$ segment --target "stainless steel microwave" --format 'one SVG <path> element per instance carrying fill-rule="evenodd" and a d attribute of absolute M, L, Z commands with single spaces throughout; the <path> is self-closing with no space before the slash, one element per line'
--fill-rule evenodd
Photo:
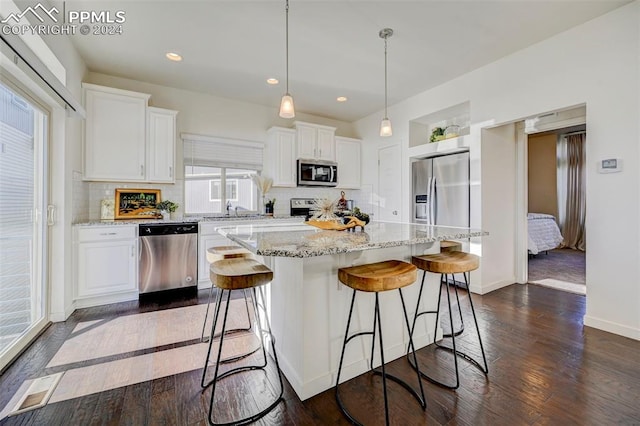
<path fill-rule="evenodd" d="M 322 186 L 333 187 L 337 185 L 337 163 L 328 161 L 305 160 L 301 159 L 297 161 L 297 186 Z"/>

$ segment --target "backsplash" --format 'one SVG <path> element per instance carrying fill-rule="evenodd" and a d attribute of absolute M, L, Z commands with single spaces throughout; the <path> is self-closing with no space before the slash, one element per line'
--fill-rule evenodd
<path fill-rule="evenodd" d="M 183 197 L 184 189 L 183 180 L 176 180 L 176 184 L 160 184 L 109 182 L 86 182 L 74 177 L 73 186 L 73 222 L 76 223 L 89 221 L 100 220 L 101 212 L 101 199 L 115 199 L 115 188 L 161 189 L 161 199 L 177 202 L 180 206 L 178 214 L 184 213 L 183 207 L 184 203 Z M 272 188 L 267 195 L 276 199 L 274 214 L 282 216 L 290 214 L 290 206 L 289 199 L 294 198 L 324 198 L 339 199 L 341 189 L 331 188 L 297 187 L 293 188 Z M 356 206 L 365 212 L 372 213 L 374 208 L 371 185 L 363 185 L 361 190 L 344 190 L 346 199 L 353 199 Z"/>

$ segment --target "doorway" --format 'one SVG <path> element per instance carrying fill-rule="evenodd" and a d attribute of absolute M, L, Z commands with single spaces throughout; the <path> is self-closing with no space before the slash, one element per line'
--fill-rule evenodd
<path fill-rule="evenodd" d="M 400 208 L 402 203 L 401 183 L 401 148 L 398 144 L 380 148 L 378 151 L 378 209 L 378 220 L 382 221 L 397 222 L 401 220 Z"/>
<path fill-rule="evenodd" d="M 528 213 L 527 217 L 529 241 L 528 246 L 528 282 L 586 295 L 585 262 L 585 252 L 586 248 L 584 223 L 586 202 L 585 179 L 585 155 L 586 125 L 579 125 L 528 135 Z"/>
<path fill-rule="evenodd" d="M 0 183 L 0 372 L 6 367 L 47 324 L 47 291 L 46 280 L 47 266 L 46 237 L 47 175 L 48 115 L 37 103 L 17 86 L 6 80 L 0 80 Z"/>

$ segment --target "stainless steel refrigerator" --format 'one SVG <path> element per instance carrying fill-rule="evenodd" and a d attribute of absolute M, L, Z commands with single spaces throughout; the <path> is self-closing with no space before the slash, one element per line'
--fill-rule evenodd
<path fill-rule="evenodd" d="M 414 207 L 413 218 L 415 222 L 434 225 L 464 227 L 469 227 L 470 215 L 469 152 L 460 153 L 429 158 L 412 163 L 412 197 Z"/>

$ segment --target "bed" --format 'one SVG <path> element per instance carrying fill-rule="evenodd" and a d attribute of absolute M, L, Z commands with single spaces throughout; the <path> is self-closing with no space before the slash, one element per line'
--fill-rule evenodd
<path fill-rule="evenodd" d="M 551 250 L 556 248 L 563 242 L 563 238 L 553 215 L 538 213 L 528 213 L 528 250 L 530 254 L 535 255 L 541 252 Z"/>

